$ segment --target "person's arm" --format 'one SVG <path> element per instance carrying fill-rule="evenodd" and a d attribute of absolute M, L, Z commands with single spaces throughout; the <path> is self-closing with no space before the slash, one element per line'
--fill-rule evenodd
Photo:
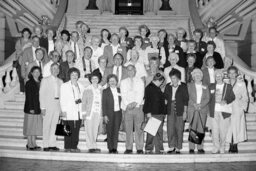
<path fill-rule="evenodd" d="M 185 78 L 185 70 L 182 66 L 180 71 L 181 73 L 181 82 L 186 83 Z"/>
<path fill-rule="evenodd" d="M 201 108 L 203 108 L 207 105 L 209 104 L 210 100 L 210 92 L 208 87 L 206 86 L 204 86 L 206 90 L 205 89 L 206 95 L 206 96 L 203 101 L 202 100 L 200 106 L 201 104 Z M 203 90 L 204 92 L 204 89 Z"/>
<path fill-rule="evenodd" d="M 125 110 L 126 110 L 127 106 L 128 106 L 128 102 L 126 98 L 127 97 L 127 93 L 129 93 L 126 86 L 126 81 L 124 80 L 122 80 L 120 86 L 121 95 L 122 101 L 122 109 Z"/>
<path fill-rule="evenodd" d="M 142 80 L 141 80 L 137 82 L 136 87 L 136 91 L 137 91 L 135 99 L 136 105 L 138 107 L 143 104 L 142 103 L 144 97 L 144 93 L 145 89 L 144 84 Z"/>
<path fill-rule="evenodd" d="M 42 79 L 40 88 L 39 93 L 40 108 L 43 115 L 45 115 L 46 111 L 46 101 L 45 96 L 46 96 L 48 92 L 47 91 L 47 87 L 48 87 L 46 79 Z"/>
<path fill-rule="evenodd" d="M 35 95 L 35 91 L 34 93 L 33 88 L 30 83 L 31 82 L 27 82 L 25 86 L 25 95 L 28 106 L 29 113 L 35 113 L 30 111 L 33 110 L 33 111 L 35 110 L 34 101 L 35 100 L 33 96 Z"/>
<path fill-rule="evenodd" d="M 161 57 L 161 61 L 159 62 L 161 62 L 161 66 L 163 66 L 166 62 L 166 56 L 165 51 L 163 47 L 161 47 L 160 52 Z"/>
<path fill-rule="evenodd" d="M 152 99 L 151 96 L 153 95 L 151 90 L 150 87 L 146 87 L 145 92 L 144 100 L 143 111 L 145 114 L 151 113 L 152 109 L 151 111 L 152 107 L 152 102 L 151 104 Z"/>

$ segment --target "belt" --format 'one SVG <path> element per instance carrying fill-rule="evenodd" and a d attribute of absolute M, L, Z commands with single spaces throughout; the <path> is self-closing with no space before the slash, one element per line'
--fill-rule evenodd
<path fill-rule="evenodd" d="M 58 100 L 59 100 L 59 97 L 56 97 L 53 99 Z"/>

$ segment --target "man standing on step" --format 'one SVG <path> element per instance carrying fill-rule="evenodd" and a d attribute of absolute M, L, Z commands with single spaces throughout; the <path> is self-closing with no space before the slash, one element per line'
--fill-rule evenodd
<path fill-rule="evenodd" d="M 51 65 L 51 76 L 43 78 L 41 85 L 39 94 L 40 100 L 40 104 L 41 112 L 43 116 L 43 143 L 44 151 L 59 151 L 59 148 L 56 147 L 56 138 L 55 133 L 56 127 L 60 113 L 61 112 L 59 99 L 60 91 L 60 87 L 63 82 L 62 80 L 57 77 L 59 73 L 59 66 L 56 62 Z"/>
<path fill-rule="evenodd" d="M 121 81 L 121 87 L 120 85 L 122 101 L 122 105 L 121 107 L 124 112 L 124 119 L 126 135 L 126 149 L 125 154 L 131 154 L 132 152 L 134 135 L 133 137 L 133 128 L 135 131 L 135 140 L 137 152 L 137 154 L 143 154 L 144 140 L 144 133 L 142 129 L 141 130 L 141 125 L 144 120 L 144 115 L 142 109 L 142 104 L 144 96 L 144 84 L 141 78 L 135 77 L 136 73 L 136 68 L 132 65 L 128 65 L 127 68 L 128 78 L 125 79 Z"/>

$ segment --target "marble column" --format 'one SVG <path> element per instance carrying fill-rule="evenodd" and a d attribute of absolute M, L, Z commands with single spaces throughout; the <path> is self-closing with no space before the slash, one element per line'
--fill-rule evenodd
<path fill-rule="evenodd" d="M 255 51 L 256 47 L 256 16 L 255 14 L 253 18 L 252 16 L 251 31 L 251 64 L 252 68 L 256 70 L 256 49 Z M 256 84 L 255 82 L 254 84 Z"/>
<path fill-rule="evenodd" d="M 172 7 L 171 9 L 169 0 L 162 0 L 162 5 L 160 9 L 158 10 L 167 11 L 172 11 Z"/>
<path fill-rule="evenodd" d="M 0 12 L 0 67 L 3 62 L 4 62 L 5 58 L 5 16 L 4 14 Z"/>

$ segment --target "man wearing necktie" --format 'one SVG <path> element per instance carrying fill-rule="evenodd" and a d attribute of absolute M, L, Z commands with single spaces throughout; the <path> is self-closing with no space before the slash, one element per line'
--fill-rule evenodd
<path fill-rule="evenodd" d="M 70 44 L 72 52 L 73 51 L 75 55 L 75 60 L 78 59 L 84 55 L 80 54 L 80 50 L 78 42 L 79 38 L 79 35 L 77 31 L 73 31 L 71 34 Z"/>

